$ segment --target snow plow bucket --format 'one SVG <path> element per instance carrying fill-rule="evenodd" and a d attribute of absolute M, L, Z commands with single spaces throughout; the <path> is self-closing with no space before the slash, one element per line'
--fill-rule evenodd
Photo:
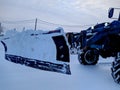
<path fill-rule="evenodd" d="M 63 29 L 60 28 L 53 31 L 44 31 L 36 30 L 38 31 L 30 30 L 24 31 L 16 33 L 14 36 L 6 38 L 0 42 L 4 45 L 5 51 L 5 59 L 12 62 L 23 65 L 31 67 L 42 70 L 48 71 L 57 72 L 70 75 L 71 73 L 69 63 L 70 60 L 69 51 L 68 43 L 65 35 Z"/>

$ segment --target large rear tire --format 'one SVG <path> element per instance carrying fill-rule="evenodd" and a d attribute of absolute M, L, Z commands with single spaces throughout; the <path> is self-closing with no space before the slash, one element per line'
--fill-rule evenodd
<path fill-rule="evenodd" d="M 113 78 L 116 83 L 120 84 L 120 56 L 119 58 L 117 57 L 112 64 L 111 73 Z"/>
<path fill-rule="evenodd" d="M 80 54 L 78 54 L 78 59 L 81 64 L 86 65 L 93 65 L 97 64 L 99 57 L 98 50 L 94 49 L 90 49 L 88 50 L 87 50 L 84 52 Z"/>

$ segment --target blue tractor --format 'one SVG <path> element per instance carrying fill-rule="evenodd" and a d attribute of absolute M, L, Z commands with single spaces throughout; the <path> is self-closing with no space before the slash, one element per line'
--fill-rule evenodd
<path fill-rule="evenodd" d="M 109 23 L 110 22 L 106 22 L 99 24 L 98 24 L 93 27 L 91 27 L 86 30 L 81 31 L 80 36 L 81 47 L 81 51 L 82 52 L 78 53 L 78 59 L 81 64 L 86 65 L 93 65 L 97 64 L 99 57 L 100 56 L 104 57 L 102 58 L 112 57 L 110 56 L 115 57 L 115 60 L 113 61 L 111 70 L 112 72 L 112 76 L 115 82 L 119 83 L 120 85 L 120 11 L 119 13 L 119 17 L 115 20 Z M 108 13 L 108 17 L 111 18 L 113 18 L 115 10 L 115 9 L 119 10 L 120 8 L 110 8 Z"/>

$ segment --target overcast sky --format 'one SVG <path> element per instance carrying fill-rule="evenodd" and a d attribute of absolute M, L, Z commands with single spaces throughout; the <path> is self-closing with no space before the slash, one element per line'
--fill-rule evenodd
<path fill-rule="evenodd" d="M 77 25 L 91 24 L 101 22 L 108 20 L 109 20 L 107 17 L 107 12 L 110 6 L 111 7 L 120 7 L 120 0 L 0 0 L 0 20 L 18 20 L 31 19 L 38 18 L 42 20 L 54 23 L 65 24 L 79 24 Z"/>

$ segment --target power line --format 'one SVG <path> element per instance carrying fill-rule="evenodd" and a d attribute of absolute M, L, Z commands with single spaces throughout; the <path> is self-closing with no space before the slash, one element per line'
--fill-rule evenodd
<path fill-rule="evenodd" d="M 94 26 L 95 24 L 81 25 L 71 25 L 59 24 L 46 21 L 39 19 L 37 19 L 37 23 L 51 25 L 59 26 L 68 27 L 85 27 Z M 27 23 L 34 23 L 35 21 L 35 19 L 32 19 L 28 20 L 24 20 L 10 21 L 0 21 L 4 24 L 14 24 Z"/>
<path fill-rule="evenodd" d="M 6 24 L 10 24 L 23 23 L 33 23 L 34 19 L 29 19 L 31 20 L 24 20 L 12 21 L 1 21 L 1 22 Z"/>
<path fill-rule="evenodd" d="M 83 25 L 70 25 L 58 24 L 45 21 L 38 19 L 38 22 L 42 22 L 48 24 L 60 26 L 69 27 L 86 27 L 95 25 L 95 24 Z"/>

